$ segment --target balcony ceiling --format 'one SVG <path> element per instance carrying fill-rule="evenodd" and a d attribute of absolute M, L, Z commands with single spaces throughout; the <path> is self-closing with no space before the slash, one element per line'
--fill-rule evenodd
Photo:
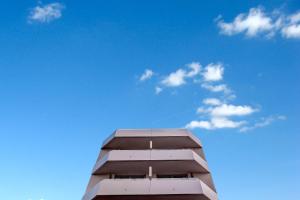
<path fill-rule="evenodd" d="M 201 142 L 187 130 L 183 129 L 142 129 L 140 130 L 118 130 L 113 133 L 110 137 L 105 140 L 103 144 L 102 149 L 149 149 L 149 144 L 152 140 L 154 149 L 169 149 L 192 148 L 201 148 Z"/>

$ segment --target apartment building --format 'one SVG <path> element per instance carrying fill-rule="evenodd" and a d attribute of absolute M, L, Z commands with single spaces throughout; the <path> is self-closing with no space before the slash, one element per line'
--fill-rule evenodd
<path fill-rule="evenodd" d="M 215 187 L 205 157 L 200 140 L 187 129 L 122 129 L 116 131 L 104 141 L 97 160 L 92 172 L 87 188 L 82 200 L 181 200 L 216 200 L 218 199 Z"/>

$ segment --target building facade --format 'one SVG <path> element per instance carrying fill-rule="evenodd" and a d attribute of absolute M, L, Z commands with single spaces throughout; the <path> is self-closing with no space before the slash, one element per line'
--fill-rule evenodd
<path fill-rule="evenodd" d="M 82 200 L 180 200 L 218 200 L 216 191 L 204 154 L 200 140 L 189 131 L 185 129 L 125 129 L 123 130 L 117 130 L 109 137 L 104 142 L 94 168 L 85 193 Z"/>

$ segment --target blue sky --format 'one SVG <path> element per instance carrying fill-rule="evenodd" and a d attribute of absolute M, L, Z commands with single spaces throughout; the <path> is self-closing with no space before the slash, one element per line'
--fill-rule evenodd
<path fill-rule="evenodd" d="M 24 1 L 11 0 L 1 2 L 0 18 L 0 200 L 55 200 L 80 199 L 83 194 L 92 168 L 103 140 L 116 128 L 143 128 L 188 127 L 201 138 L 219 195 L 220 200 L 267 200 L 300 199 L 300 173 L 299 82 L 300 68 L 299 64 L 300 40 L 300 2 L 295 0 L 253 1 L 129 1 Z"/>

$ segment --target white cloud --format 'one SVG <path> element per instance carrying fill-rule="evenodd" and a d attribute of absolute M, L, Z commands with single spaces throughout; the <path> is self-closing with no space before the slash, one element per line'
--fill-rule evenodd
<path fill-rule="evenodd" d="M 197 120 L 192 121 L 185 126 L 186 128 L 191 129 L 200 128 L 210 130 L 214 129 L 231 128 L 237 128 L 246 123 L 244 122 L 246 121 L 233 121 L 227 118 L 223 117 L 216 117 L 218 118 L 213 118 L 209 121 L 195 121 Z"/>
<path fill-rule="evenodd" d="M 213 106 L 220 105 L 222 103 L 219 99 L 215 98 L 207 98 L 203 100 L 203 103 L 207 105 L 212 105 Z"/>
<path fill-rule="evenodd" d="M 178 87 L 185 84 L 190 80 L 194 80 L 190 83 L 197 84 L 202 83 L 201 87 L 214 93 L 214 96 L 219 95 L 216 97 L 203 99 L 202 104 L 197 110 L 197 113 L 202 120 L 192 120 L 184 127 L 191 129 L 198 128 L 210 130 L 229 128 L 234 129 L 238 129 L 242 132 L 248 131 L 260 127 L 266 126 L 275 120 L 274 118 L 267 118 L 251 126 L 246 124 L 252 124 L 247 121 L 249 120 L 244 120 L 245 117 L 259 111 L 259 110 L 248 105 L 235 105 L 231 103 L 229 105 L 229 100 L 233 100 L 235 96 L 234 92 L 224 83 L 218 84 L 212 82 L 222 80 L 224 75 L 224 68 L 222 64 L 208 64 L 202 71 L 202 66 L 197 62 L 193 62 L 184 66 L 187 68 L 180 68 L 166 76 L 155 86 L 155 94 L 159 94 L 168 87 Z M 139 79 L 142 81 L 149 79 L 155 74 L 150 69 L 146 69 Z M 298 15 L 290 18 L 290 21 L 298 22 Z M 278 116 L 276 119 L 284 119 L 284 116 Z M 174 90 L 171 94 L 178 94 Z M 243 118 L 238 120 L 236 117 Z"/>
<path fill-rule="evenodd" d="M 238 106 L 227 104 L 222 104 L 222 105 L 215 107 L 210 112 L 212 116 L 240 116 L 252 114 L 252 113 L 257 111 L 257 110 L 251 107 L 246 105 L 242 106 Z"/>
<path fill-rule="evenodd" d="M 283 36 L 283 37 L 288 38 L 300 38 L 300 10 L 299 12 L 294 14 L 287 17 L 287 21 L 288 21 L 286 25 L 282 28 L 281 32 Z"/>
<path fill-rule="evenodd" d="M 202 74 L 205 81 L 218 81 L 223 79 L 224 68 L 222 64 L 218 63 L 220 64 L 214 64 L 213 63 L 209 64 L 209 65 L 205 67 L 204 72 Z"/>
<path fill-rule="evenodd" d="M 200 107 L 197 109 L 197 113 L 199 114 L 208 113 L 210 112 L 212 108 L 208 108 Z"/>
<path fill-rule="evenodd" d="M 189 64 L 186 65 L 191 69 L 190 73 L 189 71 L 186 76 L 189 77 L 193 77 L 199 74 L 201 70 L 201 64 L 198 62 L 193 62 Z"/>
<path fill-rule="evenodd" d="M 291 23 L 296 23 L 300 22 L 300 11 L 296 12 L 298 13 L 293 14 L 288 17 L 289 18 Z"/>
<path fill-rule="evenodd" d="M 234 100 L 236 97 L 236 95 L 234 94 L 229 94 L 226 96 L 226 100 Z"/>
<path fill-rule="evenodd" d="M 231 91 L 226 84 L 213 85 L 205 83 L 201 85 L 201 87 L 208 90 L 212 92 L 225 92 L 223 93 L 227 94 L 231 93 Z"/>
<path fill-rule="evenodd" d="M 258 7 L 259 8 L 251 8 L 247 14 L 243 13 L 238 15 L 232 22 L 227 23 L 222 20 L 218 20 L 218 25 L 221 30 L 221 33 L 227 35 L 232 35 L 240 33 L 245 32 L 247 36 L 251 37 L 255 36 L 260 33 L 267 32 L 271 31 L 274 27 L 272 18 L 266 15 L 266 14 L 262 9 Z"/>
<path fill-rule="evenodd" d="M 59 3 L 55 2 L 57 3 L 52 3 L 44 5 L 39 5 L 33 8 L 30 13 L 28 17 L 28 21 L 31 22 L 47 23 L 52 21 L 56 19 L 59 19 L 62 15 L 62 11 L 64 7 L 61 3 Z"/>
<path fill-rule="evenodd" d="M 191 70 L 189 71 L 188 71 L 184 69 L 179 69 L 176 71 L 171 73 L 167 76 L 161 81 L 161 84 L 167 87 L 177 87 L 182 85 L 186 83 L 186 79 L 194 77 L 200 73 L 201 67 L 200 63 L 196 62 L 191 62 L 193 63 L 187 64 L 187 67 Z"/>
<path fill-rule="evenodd" d="M 282 31 L 283 36 L 287 38 L 300 38 L 300 26 L 299 24 L 297 25 L 290 25 L 286 27 L 283 28 Z"/>
<path fill-rule="evenodd" d="M 185 80 L 186 72 L 184 70 L 180 69 L 177 70 L 177 71 L 170 74 L 162 80 L 162 84 L 169 87 L 175 87 L 180 86 L 186 83 Z"/>
<path fill-rule="evenodd" d="M 150 79 L 154 74 L 154 72 L 152 70 L 148 69 L 146 69 L 142 75 L 140 77 L 140 81 L 144 81 Z"/>
<path fill-rule="evenodd" d="M 233 121 L 225 117 L 213 117 L 211 120 L 211 124 L 212 124 L 214 128 L 219 128 L 217 129 L 224 128 L 235 128 L 239 127 L 247 122 L 243 121 Z"/>
<path fill-rule="evenodd" d="M 245 120 L 233 120 L 229 118 L 234 117 L 244 117 L 252 114 L 259 111 L 259 110 L 252 107 L 248 105 L 235 105 L 223 103 L 217 98 L 207 98 L 202 101 L 202 103 L 205 104 L 197 109 L 197 113 L 202 117 L 206 118 L 206 120 L 194 120 L 188 123 L 185 127 L 191 129 L 199 128 L 204 129 L 211 130 L 227 128 L 239 128 L 239 132 L 246 132 L 251 130 L 269 125 L 276 120 L 284 120 L 287 118 L 283 115 L 271 116 L 266 118 L 262 118 L 260 121 L 255 123 L 254 125 L 246 126 L 249 122 Z"/>
<path fill-rule="evenodd" d="M 239 131 L 241 132 L 245 132 L 253 130 L 257 128 L 261 128 L 269 125 L 273 122 L 277 120 L 286 120 L 286 116 L 280 115 L 278 116 L 272 116 L 265 118 L 263 118 L 258 122 L 251 126 L 246 126 L 242 127 Z"/>
<path fill-rule="evenodd" d="M 161 93 L 163 89 L 162 88 L 157 86 L 156 88 L 155 86 L 155 94 L 160 94 Z"/>
<path fill-rule="evenodd" d="M 232 22 L 224 22 L 223 17 L 218 17 L 216 21 L 221 33 L 222 34 L 230 36 L 244 33 L 248 37 L 252 37 L 260 35 L 264 35 L 267 39 L 273 37 L 276 33 L 280 32 L 283 38 L 289 38 L 300 39 L 300 11 L 293 14 L 287 15 L 278 10 L 268 13 L 264 11 L 262 7 L 258 7 L 254 8 L 251 8 L 248 13 L 242 13 L 236 16 Z"/>
<path fill-rule="evenodd" d="M 203 100 L 203 104 L 210 106 L 211 107 L 204 108 L 206 107 L 200 107 L 197 109 L 197 113 L 207 117 L 208 119 L 209 120 L 204 120 L 198 121 L 196 120 L 192 121 L 186 125 L 186 128 L 194 129 L 195 128 L 200 128 L 210 130 L 214 129 L 231 128 L 238 128 L 247 123 L 247 122 L 243 120 L 241 121 L 236 121 L 229 119 L 229 117 L 234 116 L 244 116 L 249 115 L 258 110 L 252 108 L 252 107 L 246 105 L 242 106 L 238 105 L 230 105 L 222 103 L 219 99 L 213 98 L 208 98 Z"/>
<path fill-rule="evenodd" d="M 201 128 L 211 130 L 209 129 L 213 129 L 212 124 L 208 121 L 190 121 L 192 122 L 188 123 L 185 127 L 189 129 Z"/>
<path fill-rule="evenodd" d="M 220 117 L 239 116 L 243 116 L 253 114 L 253 113 L 258 111 L 258 109 L 255 109 L 250 106 L 246 105 L 238 105 L 224 104 L 226 103 L 221 104 L 221 103 L 218 99 L 214 99 L 212 98 L 210 99 L 204 99 L 203 102 L 204 104 L 213 106 L 214 107 L 203 108 L 205 107 L 200 107 L 197 109 L 197 113 L 201 114 L 206 113 L 213 117 Z"/>

